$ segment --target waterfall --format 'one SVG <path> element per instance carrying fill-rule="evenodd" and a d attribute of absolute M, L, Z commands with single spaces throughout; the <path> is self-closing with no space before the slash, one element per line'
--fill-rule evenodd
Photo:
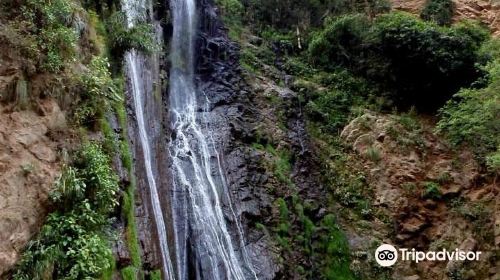
<path fill-rule="evenodd" d="M 172 208 L 175 237 L 177 278 L 181 280 L 196 278 L 201 279 L 257 279 L 256 275 L 251 265 L 244 245 L 241 227 L 233 209 L 221 167 L 219 154 L 214 146 L 212 136 L 202 127 L 200 117 L 205 107 L 202 103 L 207 102 L 198 91 L 194 83 L 195 52 L 195 39 L 197 23 L 195 0 L 171 0 L 171 8 L 173 15 L 173 36 L 171 45 L 170 98 L 170 113 L 172 129 L 172 137 L 168 147 L 172 162 Z M 236 232 L 239 243 L 234 242 L 224 217 L 221 200 L 225 196 L 229 200 L 230 214 L 236 224 Z M 238 248 L 234 244 L 239 244 Z"/>
<path fill-rule="evenodd" d="M 155 172 L 153 171 L 151 141 L 148 134 L 146 127 L 144 107 L 146 98 L 153 98 L 153 92 L 144 85 L 147 83 L 152 84 L 152 78 L 146 66 L 146 61 L 148 58 L 134 50 L 130 50 L 125 55 L 125 60 L 128 77 L 130 81 L 130 86 L 129 90 L 132 96 L 138 128 L 139 139 L 143 154 L 144 166 L 146 173 L 154 219 L 159 242 L 159 246 L 162 260 L 162 265 L 163 279 L 171 280 L 175 279 L 172 264 L 169 253 L 167 231 L 164 218 L 157 187 Z M 145 0 L 125 0 L 123 3 L 123 8 L 126 14 L 128 28 L 132 28 L 138 20 L 145 20 L 146 4 Z"/>

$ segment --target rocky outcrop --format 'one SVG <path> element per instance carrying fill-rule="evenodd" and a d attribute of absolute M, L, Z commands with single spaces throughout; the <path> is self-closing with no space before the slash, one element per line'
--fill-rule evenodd
<path fill-rule="evenodd" d="M 368 112 L 354 120 L 344 128 L 341 137 L 352 149 L 356 155 L 352 158 L 360 162 L 361 167 L 367 175 L 367 183 L 374 192 L 373 205 L 375 212 L 383 213 L 389 218 L 391 227 L 379 227 L 377 219 L 370 222 L 370 231 L 363 233 L 405 248 L 415 248 L 421 250 L 434 250 L 462 248 L 473 248 L 485 252 L 491 252 L 495 246 L 494 216 L 498 216 L 498 209 L 494 207 L 500 190 L 491 179 L 483 175 L 472 154 L 466 149 L 449 147 L 444 140 L 432 132 L 433 126 L 432 122 L 412 116 L 383 115 Z M 455 263 L 439 263 L 422 262 L 413 267 L 398 261 L 393 273 L 393 280 L 416 275 L 421 279 L 453 279 L 457 275 L 462 275 L 466 279 L 495 279 L 500 275 L 488 269 L 496 266 L 492 253 L 486 253 L 480 263 L 468 264 L 463 262 Z M 348 234 L 359 237 L 359 229 L 350 229 L 358 234 Z M 361 247 L 356 248 L 362 251 L 368 249 Z M 475 275 L 472 278 L 465 275 Z"/>
<path fill-rule="evenodd" d="M 28 241 L 38 232 L 48 211 L 48 196 L 54 181 L 60 173 L 60 162 L 61 152 L 67 144 L 71 142 L 63 131 L 66 127 L 65 116 L 55 101 L 51 99 L 39 100 L 36 106 L 36 110 L 12 111 L 12 105 L 0 104 L 0 278 L 15 264 Z"/>
<path fill-rule="evenodd" d="M 261 185 L 266 179 L 265 175 L 259 172 L 258 158 L 252 151 L 248 145 L 254 137 L 254 127 L 255 113 L 251 99 L 251 89 L 243 78 L 239 62 L 239 46 L 228 38 L 228 31 L 223 25 L 219 17 L 217 8 L 211 0 L 199 0 L 201 32 L 197 41 L 199 53 L 197 61 L 197 79 L 200 92 L 200 100 L 208 100 L 206 116 L 201 119 L 211 121 L 204 124 L 213 134 L 214 144 L 221 154 L 230 195 L 236 211 L 236 215 L 242 224 L 245 241 L 244 248 L 239 245 L 237 250 L 246 249 L 259 279 L 273 279 L 277 270 L 270 243 L 269 236 L 255 228 L 255 223 L 266 218 L 272 201 L 266 193 L 261 189 Z M 227 199 L 223 199 L 224 211 L 232 229 L 233 240 L 239 241 L 235 222 L 230 214 L 229 203 Z"/>

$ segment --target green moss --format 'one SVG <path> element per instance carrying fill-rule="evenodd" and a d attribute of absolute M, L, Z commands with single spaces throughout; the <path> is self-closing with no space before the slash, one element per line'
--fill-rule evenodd
<path fill-rule="evenodd" d="M 149 275 L 149 279 L 152 280 L 159 280 L 163 279 L 161 277 L 161 272 L 160 270 L 156 270 L 152 272 Z"/>
<path fill-rule="evenodd" d="M 121 275 L 123 280 L 137 280 L 138 278 L 138 272 L 136 267 L 132 266 L 130 266 L 123 268 L 121 271 Z"/>
<path fill-rule="evenodd" d="M 107 154 L 112 155 L 116 154 L 118 151 L 118 142 L 117 144 L 115 133 L 106 117 L 99 119 L 100 129 L 104 136 L 103 147 Z"/>
<path fill-rule="evenodd" d="M 127 139 L 128 139 L 127 130 L 127 117 L 124 102 L 114 102 L 114 110 L 122 132 L 120 143 L 120 154 L 123 165 L 127 170 L 131 179 L 130 184 L 124 194 L 122 208 L 122 214 L 125 218 L 126 224 L 126 242 L 132 261 L 132 265 L 136 270 L 142 268 L 141 256 L 141 252 L 139 243 L 137 227 L 135 217 L 135 190 L 136 182 L 134 174 L 132 172 L 132 158 L 129 145 Z"/>
<path fill-rule="evenodd" d="M 135 190 L 135 179 L 133 179 L 124 196 L 122 211 L 124 214 L 127 222 L 126 227 L 126 241 L 127 245 L 132 261 L 132 265 L 139 269 L 142 266 L 141 261 L 141 254 L 140 247 L 138 242 L 138 238 L 137 227 L 135 219 L 135 212 L 134 208 L 135 202 L 134 196 Z"/>
<path fill-rule="evenodd" d="M 114 102 L 114 108 L 116 116 L 122 132 L 121 138 L 119 142 L 119 149 L 122 162 L 123 165 L 128 171 L 130 174 L 132 171 L 132 158 L 128 141 L 127 142 L 128 137 L 127 128 L 127 117 L 124 102 Z"/>
<path fill-rule="evenodd" d="M 321 241 L 319 244 L 318 249 L 324 253 L 322 262 L 323 272 L 326 279 L 339 280 L 349 280 L 356 279 L 350 269 L 350 252 L 348 243 L 346 238 L 342 231 L 340 230 L 335 221 L 335 218 L 331 213 L 323 218 L 321 225 L 326 231 L 326 234 L 322 235 Z"/>
<path fill-rule="evenodd" d="M 115 260 L 113 255 L 109 255 L 108 258 L 109 265 L 108 269 L 105 270 L 101 278 L 99 279 L 104 280 L 112 280 L 113 278 L 113 274 L 116 269 L 116 260 Z"/>

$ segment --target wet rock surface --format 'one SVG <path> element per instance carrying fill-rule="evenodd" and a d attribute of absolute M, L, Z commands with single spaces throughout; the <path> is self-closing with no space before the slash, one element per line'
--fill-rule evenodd
<path fill-rule="evenodd" d="M 157 233 L 155 223 L 155 218 L 152 214 L 152 208 L 150 192 L 145 168 L 144 157 L 137 124 L 134 108 L 134 103 L 131 92 L 126 92 L 127 116 L 127 132 L 133 160 L 132 173 L 130 180 L 134 180 L 136 185 L 135 202 L 135 213 L 139 242 L 141 249 L 141 258 L 144 270 L 156 269 L 161 267 L 161 254 L 159 250 Z M 162 194 L 161 199 L 165 205 L 170 206 L 168 192 L 168 172 L 159 172 L 168 169 L 167 162 L 167 154 L 165 144 L 167 140 L 164 129 L 165 119 L 166 119 L 163 105 L 161 98 L 161 94 L 156 94 L 155 85 L 160 84 L 159 71 L 159 57 L 155 55 L 156 56 L 144 57 L 144 69 L 150 69 L 143 73 L 143 83 L 144 91 L 149 93 L 144 97 L 144 106 L 146 130 L 151 143 L 155 143 L 151 148 L 153 172 L 157 181 L 157 185 L 162 187 L 158 191 Z M 126 89 L 131 89 L 129 84 Z"/>
<path fill-rule="evenodd" d="M 256 274 L 261 279 L 273 279 L 277 270 L 271 244 L 268 236 L 255 228 L 255 222 L 263 220 L 268 216 L 272 201 L 262 188 L 267 176 L 258 170 L 258 159 L 247 144 L 253 139 L 254 113 L 251 109 L 253 106 L 250 100 L 251 90 L 243 78 L 239 64 L 239 46 L 228 38 L 227 32 L 218 16 L 217 9 L 212 1 L 202 0 L 198 4 L 200 8 L 200 24 L 201 31 L 197 39 L 198 50 L 196 79 L 199 91 L 199 104 L 207 105 L 207 108 L 199 108 L 203 124 L 206 128 L 206 135 L 212 134 L 214 144 L 221 155 L 223 170 L 228 185 L 229 193 L 236 215 L 242 226 L 245 240 L 243 249 L 240 245 L 237 233 L 236 224 L 231 215 L 227 197 L 222 197 L 223 210 L 232 234 L 233 244 L 240 250 L 246 249 Z"/>

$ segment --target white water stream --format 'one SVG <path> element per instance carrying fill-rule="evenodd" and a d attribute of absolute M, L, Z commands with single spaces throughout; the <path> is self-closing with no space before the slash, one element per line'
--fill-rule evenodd
<path fill-rule="evenodd" d="M 154 219 L 158 236 L 159 244 L 162 260 L 162 265 L 163 279 L 174 280 L 174 271 L 169 253 L 167 231 L 159 196 L 154 171 L 153 173 L 151 143 L 146 129 L 145 116 L 143 109 L 145 106 L 144 98 L 153 98 L 153 91 L 146 92 L 144 82 L 152 82 L 152 78 L 145 67 L 147 58 L 135 50 L 130 50 L 125 55 L 125 60 L 128 77 L 131 82 L 131 86 L 130 90 L 133 98 L 136 119 L 138 128 L 139 138 L 143 153 L 144 166 L 146 173 Z M 138 20 L 144 20 L 143 16 L 146 10 L 146 0 L 124 0 L 123 4 L 123 8 L 126 14 L 128 28 L 132 28 Z"/>
<path fill-rule="evenodd" d="M 170 74 L 170 113 L 173 135 L 168 147 L 172 162 L 172 217 L 167 217 L 173 223 L 175 250 L 175 267 L 169 253 L 167 227 L 162 206 L 160 200 L 154 167 L 154 144 L 148 135 L 147 122 L 144 111 L 148 102 L 155 102 L 146 84 L 153 82 L 147 68 L 147 57 L 134 50 L 129 51 L 125 55 L 127 73 L 131 83 L 131 91 L 144 163 L 162 259 L 163 279 L 171 280 L 204 279 L 233 279 L 238 280 L 257 279 L 246 251 L 243 236 L 243 231 L 232 205 L 219 154 L 215 146 L 213 135 L 208 126 L 203 130 L 200 124 L 200 111 L 207 113 L 209 99 L 199 97 L 205 106 L 199 106 L 197 90 L 194 82 L 195 52 L 195 40 L 197 29 L 197 21 L 195 0 L 170 0 L 173 17 L 173 33 L 170 56 L 172 64 Z M 129 29 L 144 17 L 149 0 L 123 0 L 123 8 L 127 16 L 127 22 Z M 228 212 L 235 224 L 235 235 L 231 235 L 223 213 L 222 199 L 228 200 Z M 201 117 L 207 125 L 211 121 Z"/>
<path fill-rule="evenodd" d="M 205 135 L 197 117 L 206 106 L 198 104 L 198 98 L 203 102 L 209 102 L 197 91 L 194 81 L 195 54 L 194 49 L 197 24 L 195 0 L 171 0 L 171 7 L 173 18 L 173 35 L 170 55 L 172 63 L 170 75 L 170 111 L 173 134 L 169 147 L 173 165 L 173 203 L 172 207 L 176 245 L 178 279 L 182 280 L 194 277 L 204 279 L 233 279 L 242 280 L 256 277 L 248 258 L 242 237 L 243 233 L 231 204 L 218 153 L 214 146 L 211 134 Z M 224 195 L 228 199 L 230 211 L 236 225 L 239 248 L 235 248 L 224 217 L 221 200 Z M 196 258 L 195 273 L 187 271 L 192 257 Z"/>

